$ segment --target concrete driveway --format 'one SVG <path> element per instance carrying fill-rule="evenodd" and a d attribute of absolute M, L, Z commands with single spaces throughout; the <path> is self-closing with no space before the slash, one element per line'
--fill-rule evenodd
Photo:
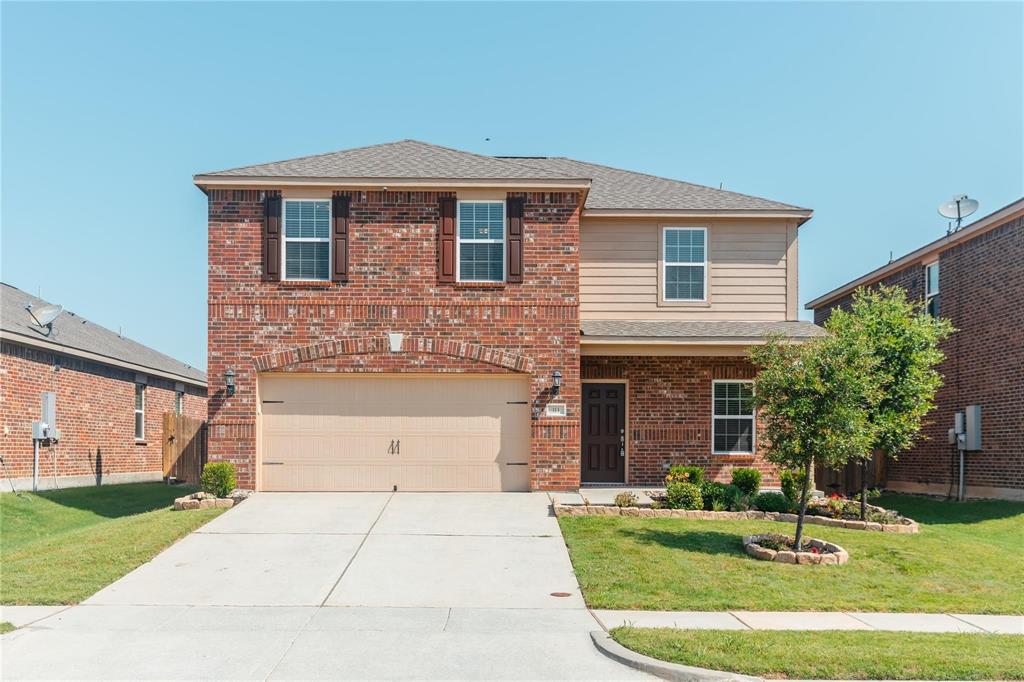
<path fill-rule="evenodd" d="M 642 675 L 598 654 L 587 633 L 599 627 L 584 606 L 559 530 L 545 494 L 432 494 L 402 493 L 270 494 L 258 494 L 79 605 L 2 637 L 3 679 L 49 678 L 422 679 L 635 679 Z"/>

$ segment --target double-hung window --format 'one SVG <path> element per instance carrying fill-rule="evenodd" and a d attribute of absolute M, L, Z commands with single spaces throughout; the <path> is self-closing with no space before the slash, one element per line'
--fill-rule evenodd
<path fill-rule="evenodd" d="M 925 273 L 926 287 L 925 291 L 926 309 L 929 315 L 933 317 L 939 317 L 940 312 L 939 287 L 939 263 L 936 261 L 925 266 Z"/>
<path fill-rule="evenodd" d="M 713 424 L 712 434 L 714 454 L 750 454 L 754 453 L 755 437 L 755 415 L 753 403 L 753 383 L 748 381 L 713 381 Z"/>
<path fill-rule="evenodd" d="M 458 281 L 501 282 L 505 280 L 505 203 L 501 201 L 459 201 L 457 218 L 458 234 L 457 246 L 458 254 Z"/>
<path fill-rule="evenodd" d="M 184 395 L 185 395 L 183 390 L 177 390 L 175 393 L 175 414 L 179 415 L 183 415 L 184 399 Z"/>
<path fill-rule="evenodd" d="M 326 199 L 320 200 L 307 200 L 285 199 L 283 210 L 284 229 L 283 270 L 285 280 L 313 280 L 328 281 L 330 277 L 330 251 L 331 201 Z"/>
<path fill-rule="evenodd" d="M 136 383 L 135 388 L 134 432 L 134 439 L 140 441 L 145 439 L 145 385 Z"/>
<path fill-rule="evenodd" d="M 706 228 L 664 227 L 663 232 L 663 299 L 667 301 L 706 301 L 707 259 L 706 239 L 707 233 Z"/>

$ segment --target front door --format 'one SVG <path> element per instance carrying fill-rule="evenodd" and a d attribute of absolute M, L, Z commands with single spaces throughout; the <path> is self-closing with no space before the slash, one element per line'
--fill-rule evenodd
<path fill-rule="evenodd" d="M 625 383 L 583 383 L 581 463 L 581 480 L 585 483 L 625 483 Z"/>

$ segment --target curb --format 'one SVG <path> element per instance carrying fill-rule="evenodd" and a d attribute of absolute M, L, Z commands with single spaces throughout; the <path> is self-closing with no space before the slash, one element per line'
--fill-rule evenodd
<path fill-rule="evenodd" d="M 671 663 L 643 655 L 626 648 L 613 640 L 605 631 L 590 631 L 591 639 L 598 651 L 619 663 L 666 680 L 677 682 L 766 682 L 761 678 Z"/>

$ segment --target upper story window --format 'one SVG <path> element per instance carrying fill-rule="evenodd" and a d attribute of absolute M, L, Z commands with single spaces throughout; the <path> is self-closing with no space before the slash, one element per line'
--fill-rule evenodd
<path fill-rule="evenodd" d="M 706 228 L 664 227 L 663 232 L 663 298 L 667 301 L 702 301 L 706 299 L 707 261 L 706 263 Z"/>
<path fill-rule="evenodd" d="M 926 282 L 925 293 L 926 307 L 928 314 L 934 317 L 939 317 L 939 263 L 936 261 L 925 266 L 925 272 Z"/>
<path fill-rule="evenodd" d="M 748 381 L 713 381 L 713 415 L 712 434 L 714 454 L 752 454 L 754 450 L 755 416 L 753 401 L 753 383 Z"/>
<path fill-rule="evenodd" d="M 145 385 L 136 383 L 135 388 L 134 432 L 134 436 L 135 440 L 145 440 Z"/>
<path fill-rule="evenodd" d="M 331 204 L 330 200 L 303 200 L 285 199 L 283 212 L 284 224 L 283 272 L 285 280 L 311 280 L 326 281 L 330 279 L 330 250 Z"/>
<path fill-rule="evenodd" d="M 457 245 L 458 281 L 501 282 L 505 280 L 505 201 L 459 201 L 457 208 L 457 220 L 458 236 Z"/>
<path fill-rule="evenodd" d="M 177 390 L 175 393 L 175 413 L 178 415 L 182 415 L 184 406 L 184 390 Z"/>

